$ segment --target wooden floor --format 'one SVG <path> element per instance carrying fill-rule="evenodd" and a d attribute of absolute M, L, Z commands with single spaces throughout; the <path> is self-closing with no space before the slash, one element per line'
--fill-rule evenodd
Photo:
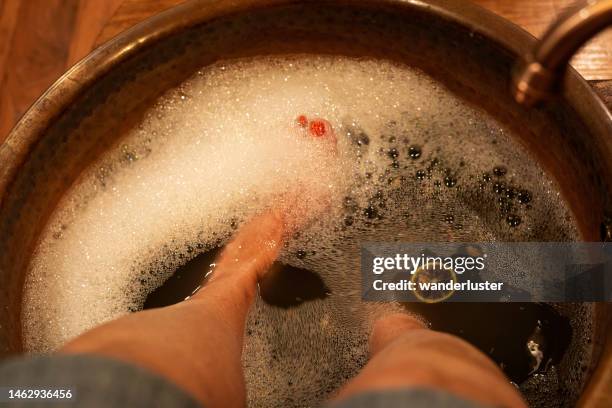
<path fill-rule="evenodd" d="M 91 50 L 97 37 L 123 0 L 0 0 L 0 141 L 35 99 L 66 70 Z"/>
<path fill-rule="evenodd" d="M 183 0 L 0 0 L 0 142 L 35 99 L 65 71 L 97 45 L 151 15 L 181 2 Z M 535 35 L 540 35 L 552 20 L 572 4 L 575 0 L 475 0 L 480 4 L 517 23 Z M 612 79 L 612 30 L 608 30 L 590 43 L 574 61 L 574 66 L 588 79 Z"/>

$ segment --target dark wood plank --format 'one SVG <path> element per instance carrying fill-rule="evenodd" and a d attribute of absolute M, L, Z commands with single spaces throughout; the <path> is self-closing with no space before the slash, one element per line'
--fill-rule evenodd
<path fill-rule="evenodd" d="M 11 45 L 17 24 L 19 11 L 21 4 L 18 0 L 4 0 L 0 2 L 0 144 L 3 140 L 4 136 L 13 124 L 16 114 L 13 106 L 7 100 L 9 96 L 8 92 L 5 88 L 4 84 L 6 80 L 6 71 L 9 64 L 8 57 L 11 51 Z"/>
<path fill-rule="evenodd" d="M 4 139 L 14 124 L 34 101 L 62 74 L 77 61 L 90 52 L 100 31 L 123 0 L 0 0 L 0 142 Z"/>
<path fill-rule="evenodd" d="M 70 43 L 67 63 L 68 67 L 77 62 L 89 53 L 96 46 L 96 40 L 101 32 L 124 0 L 79 0 L 79 10 L 75 27 L 73 38 Z"/>
<path fill-rule="evenodd" d="M 0 82 L 4 76 L 5 68 L 7 64 L 6 59 L 10 50 L 10 47 L 17 22 L 17 18 L 21 2 L 14 0 L 4 0 L 0 2 Z"/>
<path fill-rule="evenodd" d="M 0 134 L 5 134 L 10 126 L 19 118 L 27 107 L 65 70 L 68 53 L 67 47 L 72 37 L 78 6 L 78 0 L 47 0 L 43 3 L 36 1 L 23 1 L 20 5 L 8 53 L 5 61 L 4 74 L 0 91 L 0 98 L 3 109 L 3 118 L 0 129 Z"/>
<path fill-rule="evenodd" d="M 186 0 L 123 0 L 123 2 L 101 31 L 96 41 L 98 45 L 110 39 L 123 31 L 152 16 L 181 3 Z"/>

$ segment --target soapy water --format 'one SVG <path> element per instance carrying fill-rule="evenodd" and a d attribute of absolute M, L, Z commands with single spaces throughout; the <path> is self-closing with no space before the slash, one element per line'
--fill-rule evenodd
<path fill-rule="evenodd" d="M 27 274 L 22 316 L 25 347 L 31 351 L 49 351 L 98 324 L 142 308 L 148 295 L 190 260 L 224 244 L 244 221 L 272 205 L 298 217 L 314 213 L 305 227 L 290 239 L 278 262 L 319 275 L 328 294 L 290 308 L 272 306 L 258 297 L 248 317 L 243 358 L 250 406 L 315 406 L 361 368 L 367 359 L 367 338 L 373 320 L 386 313 L 405 310 L 402 305 L 361 302 L 359 242 L 372 241 L 564 241 L 580 239 L 573 218 L 560 197 L 558 187 L 502 124 L 469 105 L 417 70 L 383 61 L 316 56 L 287 56 L 223 62 L 210 66 L 161 98 L 138 127 L 86 172 L 62 200 L 43 233 Z M 572 401 L 583 383 L 582 367 L 591 352 L 582 336 L 590 332 L 591 310 L 588 305 L 555 308 L 571 322 L 573 334 L 561 364 L 573 374 L 561 378 L 552 366 L 521 384 L 531 402 Z M 337 137 L 336 149 L 306 134 L 300 116 L 326 119 Z M 299 205 L 286 199 L 294 191 L 303 191 Z M 569 393 L 559 399 L 560 388 Z"/>

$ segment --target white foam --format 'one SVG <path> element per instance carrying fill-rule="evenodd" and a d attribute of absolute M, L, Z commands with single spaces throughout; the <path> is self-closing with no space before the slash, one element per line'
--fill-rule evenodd
<path fill-rule="evenodd" d="M 365 342 L 370 321 L 384 309 L 360 303 L 358 253 L 360 240 L 446 241 L 451 240 L 565 240 L 577 233 L 553 183 L 499 123 L 470 107 L 419 71 L 385 62 L 326 57 L 298 56 L 226 62 L 209 67 L 160 100 L 138 127 L 85 174 L 59 205 L 46 228 L 29 269 L 23 307 L 25 347 L 32 351 L 49 351 L 95 325 L 142 307 L 146 294 L 164 281 L 180 264 L 227 239 L 232 230 L 230 226 L 271 205 L 284 205 L 281 193 L 305 187 L 311 200 L 303 206 L 312 209 L 323 196 L 327 210 L 282 253 L 282 261 L 319 272 L 333 295 L 286 312 L 258 301 L 250 316 L 245 361 L 251 406 L 296 405 L 316 402 L 361 366 L 366 356 Z M 510 228 L 496 209 L 496 197 L 489 184 L 480 192 L 481 174 L 500 164 L 508 166 L 507 184 L 518 183 L 532 192 L 533 209 L 517 204 L 514 210 L 523 219 L 519 228 Z M 318 142 L 305 136 L 294 121 L 299 114 L 327 119 L 338 133 L 338 152 L 336 156 Z M 422 146 L 422 156 L 415 161 L 406 154 L 409 145 Z M 351 140 L 362 131 L 369 136 L 369 145 L 358 147 Z M 398 168 L 390 167 L 389 148 L 398 148 Z M 363 215 L 372 200 L 380 220 Z M 446 188 L 443 179 L 451 172 L 458 185 Z M 295 350 L 308 348 L 308 359 L 295 359 Z M 414 174 L 429 167 L 428 178 L 419 182 Z M 297 248 L 310 254 L 303 260 L 295 256 Z M 347 195 L 356 205 L 347 209 Z M 448 213 L 454 216 L 452 225 L 447 222 Z M 430 167 L 433 158 L 441 163 Z"/>

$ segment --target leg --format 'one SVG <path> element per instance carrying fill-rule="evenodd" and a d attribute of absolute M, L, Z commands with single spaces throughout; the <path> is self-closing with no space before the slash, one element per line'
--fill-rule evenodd
<path fill-rule="evenodd" d="M 283 218 L 274 212 L 269 212 L 256 218 L 243 227 L 226 247 L 220 256 L 213 276 L 203 288 L 189 300 L 167 307 L 134 313 L 105 324 L 86 333 L 66 345 L 60 352 L 65 353 L 92 353 L 122 360 L 144 367 L 166 378 L 185 390 L 207 407 L 240 407 L 245 405 L 246 394 L 241 362 L 241 356 L 246 316 L 255 294 L 258 277 L 265 272 L 277 256 L 285 230 Z"/>
<path fill-rule="evenodd" d="M 335 399 L 340 400 L 366 391 L 385 390 L 416 387 L 443 390 L 465 399 L 490 405 L 499 405 L 513 407 L 522 407 L 526 406 L 516 389 L 512 386 L 498 367 L 482 353 L 466 342 L 454 336 L 429 330 L 418 319 L 402 314 L 395 314 L 376 321 L 370 340 L 370 360 L 360 373 L 341 389 Z"/>

